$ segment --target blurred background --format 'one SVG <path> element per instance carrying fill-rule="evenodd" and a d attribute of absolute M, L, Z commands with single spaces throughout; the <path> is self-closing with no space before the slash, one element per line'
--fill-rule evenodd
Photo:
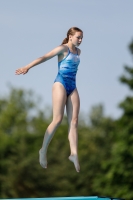
<path fill-rule="evenodd" d="M 1 71 L 0 78 L 0 198 L 35 197 L 81 196 L 114 196 L 129 199 L 133 199 L 133 192 L 132 188 L 133 182 L 133 114 L 133 23 L 133 0 L 116 0 L 109 1 L 103 0 L 100 1 L 96 0 L 81 1 L 77 0 L 70 1 L 38 0 L 14 0 L 10 1 L 6 0 L 0 0 L 0 44 L 1 62 L 0 67 Z M 79 123 L 79 157 L 81 168 L 81 172 L 77 174 L 72 164 L 68 161 L 69 151 L 67 119 L 65 114 L 62 124 L 58 129 L 49 147 L 48 154 L 48 169 L 44 170 L 38 163 L 38 152 L 42 144 L 43 136 L 46 129 L 52 118 L 51 103 L 51 89 L 58 70 L 57 58 L 55 57 L 47 62 L 33 68 L 26 75 L 16 76 L 14 71 L 48 52 L 60 44 L 65 37 L 68 30 L 71 26 L 76 26 L 83 30 L 84 34 L 83 41 L 80 47 L 82 52 L 81 59 L 77 76 L 77 87 L 80 95 L 81 103 L 81 107 Z"/>

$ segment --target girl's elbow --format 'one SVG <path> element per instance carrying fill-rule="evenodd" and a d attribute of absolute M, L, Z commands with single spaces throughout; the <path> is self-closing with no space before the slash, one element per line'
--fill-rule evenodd
<path fill-rule="evenodd" d="M 48 59 L 45 57 L 40 57 L 39 59 L 40 63 L 44 62 Z"/>

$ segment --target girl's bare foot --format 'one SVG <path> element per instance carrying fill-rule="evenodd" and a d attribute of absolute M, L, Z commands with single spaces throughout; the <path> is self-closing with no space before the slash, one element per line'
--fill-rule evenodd
<path fill-rule="evenodd" d="M 69 158 L 70 161 L 73 162 L 76 170 L 78 173 L 80 171 L 80 167 L 78 159 L 78 156 L 76 155 L 70 155 Z"/>
<path fill-rule="evenodd" d="M 43 168 L 47 168 L 47 160 L 46 155 L 40 148 L 39 153 L 39 162 L 40 164 Z"/>

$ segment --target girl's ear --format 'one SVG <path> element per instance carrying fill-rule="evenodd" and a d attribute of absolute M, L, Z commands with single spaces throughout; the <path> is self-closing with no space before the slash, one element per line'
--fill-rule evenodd
<path fill-rule="evenodd" d="M 72 35 L 69 35 L 69 39 L 71 42 L 72 38 Z"/>

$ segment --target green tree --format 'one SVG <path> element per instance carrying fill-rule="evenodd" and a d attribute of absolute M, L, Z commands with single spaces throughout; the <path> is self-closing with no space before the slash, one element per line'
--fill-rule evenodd
<path fill-rule="evenodd" d="M 106 195 L 110 195 L 115 194 L 116 197 L 119 197 L 127 199 L 133 199 L 133 192 L 132 188 L 133 182 L 132 176 L 133 178 L 133 97 L 132 95 L 127 97 L 126 97 L 123 102 L 120 103 L 120 107 L 123 111 L 122 116 L 117 120 L 116 121 L 116 127 L 114 139 L 115 139 L 111 149 L 111 158 L 106 164 L 105 168 L 102 169 L 105 174 L 102 179 L 101 177 L 99 183 L 98 187 L 100 184 L 104 186 L 104 191 Z M 131 91 L 133 90 L 133 67 L 126 66 L 124 67 L 125 71 L 125 74 L 120 77 L 120 81 L 128 86 Z M 133 57 L 133 42 L 129 45 L 129 49 L 131 53 L 132 57 Z M 96 189 L 98 192 L 102 192 L 101 188 L 99 187 Z"/>
<path fill-rule="evenodd" d="M 89 195 L 93 195 L 106 196 L 105 192 L 103 190 L 103 186 L 104 185 L 100 184 L 101 180 L 105 174 L 104 170 L 103 170 L 107 164 L 107 162 L 110 158 L 111 156 L 111 146 L 113 145 L 114 139 L 115 122 L 114 121 L 111 117 L 106 117 L 104 114 L 104 109 L 102 105 L 97 105 L 99 106 L 93 106 L 90 113 L 89 117 L 90 121 L 90 126 L 89 128 L 90 130 L 88 134 L 88 143 L 87 141 L 82 145 L 86 144 L 87 146 L 87 151 L 85 148 L 86 153 L 85 154 L 86 160 L 82 154 L 82 158 L 86 164 L 84 164 L 84 172 L 85 170 L 87 176 L 86 178 L 88 187 Z"/>
<path fill-rule="evenodd" d="M 48 169 L 44 170 L 39 164 L 38 159 L 38 152 L 42 144 L 44 133 L 51 119 L 51 115 L 47 116 L 47 111 L 38 109 L 37 102 L 33 101 L 33 94 L 31 97 L 31 92 L 11 88 L 8 98 L 2 98 L 0 101 L 0 108 L 1 112 L 0 119 L 0 134 L 1 138 L 0 147 L 0 155 L 1 159 L 0 166 L 0 198 L 35 197 L 68 196 L 83 196 L 96 195 L 95 185 L 97 181 L 95 177 L 101 174 L 102 165 L 105 164 L 105 160 L 110 156 L 110 148 L 108 148 L 111 144 L 111 133 L 114 129 L 113 120 L 104 116 L 103 109 L 101 105 L 92 108 L 90 115 L 91 124 L 87 127 L 82 119 L 79 126 L 79 158 L 81 166 L 81 172 L 77 173 L 72 163 L 68 161 L 69 152 L 68 131 L 68 127 L 66 117 L 64 119 L 61 125 L 58 129 L 48 149 Z M 35 115 L 31 115 L 34 111 Z"/>
<path fill-rule="evenodd" d="M 31 114 L 34 110 L 39 117 L 40 121 L 45 121 L 46 117 L 39 112 L 35 102 L 33 100 L 33 93 L 30 91 L 18 90 L 10 87 L 10 93 L 8 97 L 2 98 L 0 100 L 0 138 L 1 136 L 0 145 L 0 192 L 1 198 L 14 197 L 19 197 L 25 195 L 30 196 L 32 185 L 34 185 L 33 181 L 28 179 L 27 173 L 32 174 L 30 168 L 35 162 L 36 164 L 35 153 L 39 139 L 39 136 L 34 132 L 36 131 L 32 125 L 32 122 L 34 118 Z M 33 189 L 31 195 L 34 195 Z M 23 176 L 23 181 L 21 180 Z M 44 126 L 46 126 L 46 122 Z"/>

